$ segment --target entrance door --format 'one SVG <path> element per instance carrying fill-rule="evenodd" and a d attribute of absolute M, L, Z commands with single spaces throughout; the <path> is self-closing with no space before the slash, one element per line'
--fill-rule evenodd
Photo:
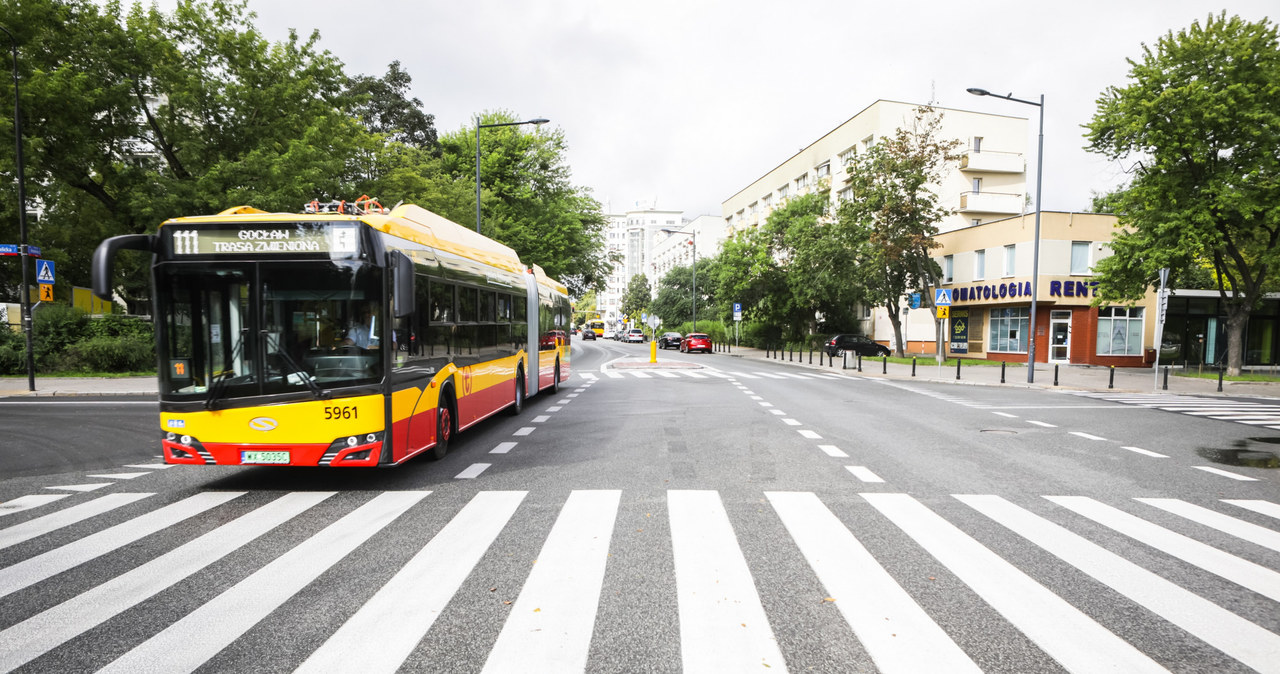
<path fill-rule="evenodd" d="M 1053 310 L 1050 316 L 1050 333 L 1049 362 L 1055 362 L 1064 363 L 1069 362 L 1071 310 Z"/>

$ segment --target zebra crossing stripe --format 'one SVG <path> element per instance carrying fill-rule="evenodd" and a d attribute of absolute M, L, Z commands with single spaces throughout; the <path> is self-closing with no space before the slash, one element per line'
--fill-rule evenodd
<path fill-rule="evenodd" d="M 69 494 L 39 494 L 37 495 L 28 495 L 13 499 L 6 502 L 0 503 L 0 516 L 12 514 L 33 508 L 42 506 L 67 497 Z"/>
<path fill-rule="evenodd" d="M 192 672 L 241 636 L 273 611 L 427 495 L 425 491 L 383 492 L 258 570 L 245 579 L 99 670 L 100 674 L 147 671 L 156 663 L 163 662 L 166 672 Z"/>
<path fill-rule="evenodd" d="M 1158 508 L 1274 551 L 1280 552 L 1280 532 L 1275 531 L 1216 512 L 1207 508 L 1176 499 L 1160 498 L 1137 498 L 1135 500 Z"/>
<path fill-rule="evenodd" d="M 716 491 L 672 490 L 667 493 L 677 591 L 683 672 L 690 674 L 754 671 L 786 671 L 785 664 L 722 502 Z"/>
<path fill-rule="evenodd" d="M 680 376 L 674 372 L 667 371 L 663 370 L 658 370 L 654 372 L 659 376 L 665 378 L 677 378 Z"/>
<path fill-rule="evenodd" d="M 703 374 L 696 372 L 689 372 L 687 371 L 682 373 L 688 377 L 698 379 L 704 379 L 708 377 Z"/>
<path fill-rule="evenodd" d="M 537 560 L 488 658 L 483 671 L 498 674 L 509 672 L 545 672 L 552 674 L 585 670 L 607 561 L 611 537 L 621 496 L 620 490 L 572 491 L 539 554 Z"/>
<path fill-rule="evenodd" d="M 979 668 L 877 561 L 838 518 L 812 493 L 784 492 L 765 492 L 767 497 L 790 535 L 859 640 L 874 660 L 878 670 L 887 674 L 931 671 L 952 672 L 981 672 Z"/>
<path fill-rule="evenodd" d="M 1048 500 L 1154 548 L 1265 596 L 1275 601 L 1280 601 L 1280 574 L 1258 564 L 1232 555 L 1178 533 L 1169 530 L 1088 497 L 1076 496 L 1055 496 Z"/>
<path fill-rule="evenodd" d="M 2 549 L 93 517 L 153 495 L 153 493 L 118 493 L 100 497 L 91 501 L 61 510 L 0 531 L 0 549 Z"/>
<path fill-rule="evenodd" d="M 628 373 L 634 377 L 643 379 L 652 377 L 648 373 L 636 370 L 628 370 Z"/>
<path fill-rule="evenodd" d="M 243 495 L 246 492 L 203 492 L 57 548 L 0 570 L 0 598 L 75 567 Z"/>
<path fill-rule="evenodd" d="M 333 495 L 336 492 L 294 492 L 286 495 L 126 573 L 5 630 L 0 633 L 0 672 L 9 672 L 187 578 L 230 553 Z"/>
<path fill-rule="evenodd" d="M 1217 605 L 1058 525 L 1017 506 L 998 496 L 955 496 L 960 500 L 1086 574 L 1201 640 L 1260 672 L 1280 673 L 1280 636 L 1244 619 Z M 1115 665 L 1110 668 L 1115 671 L 1134 671 L 1133 666 Z M 1095 666 L 1087 670 L 1100 671 L 1103 667 Z"/>
<path fill-rule="evenodd" d="M 391 579 L 295 670 L 295 674 L 366 672 L 397 672 L 513 515 L 527 494 L 523 491 L 480 492 L 452 519 Z"/>
<path fill-rule="evenodd" d="M 1280 519 L 1280 505 L 1262 500 L 1250 500 L 1224 499 L 1223 502 L 1247 509 L 1274 518 Z"/>
<path fill-rule="evenodd" d="M 785 379 L 785 377 L 775 374 L 768 373 L 762 372 L 754 372 L 754 374 L 763 377 L 771 379 Z"/>
<path fill-rule="evenodd" d="M 907 494 L 865 493 L 860 495 L 976 592 L 985 601 L 1067 670 L 1077 672 L 1121 671 L 1126 673 L 1147 672 L 1167 672 L 1164 668 L 1027 575 Z"/>
<path fill-rule="evenodd" d="M 1208 466 L 1192 466 L 1192 468 L 1216 475 L 1239 481 L 1257 481 L 1257 478 L 1252 477 Z"/>

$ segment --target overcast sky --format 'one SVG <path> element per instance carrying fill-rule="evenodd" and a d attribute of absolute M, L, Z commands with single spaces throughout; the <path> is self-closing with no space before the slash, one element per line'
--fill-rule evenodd
<path fill-rule="evenodd" d="M 321 45 L 344 61 L 348 73 L 381 76 L 394 59 L 413 77 L 413 90 L 442 133 L 470 126 L 477 111 L 508 110 L 524 119 L 546 117 L 566 134 L 574 185 L 585 187 L 612 213 L 625 212 L 640 202 L 691 216 L 720 213 L 720 203 L 879 98 L 1029 118 L 1029 182 L 1034 180 L 1037 108 L 965 92 L 975 86 L 1029 100 L 1045 95 L 1045 208 L 1080 211 L 1089 205 L 1091 191 L 1106 191 L 1123 179 L 1123 168 L 1084 151 L 1081 125 L 1092 117 L 1097 97 L 1108 86 L 1126 82 L 1129 58 L 1139 58 L 1142 46 L 1223 10 L 1251 21 L 1276 18 L 1277 0 L 1227 0 L 1215 4 L 1185 0 L 990 1 L 979 3 L 929 0 L 913 2 L 842 0 L 644 0 L 501 2 L 486 0 L 251 0 L 257 25 L 271 41 L 284 38 L 289 28 L 321 32 Z"/>

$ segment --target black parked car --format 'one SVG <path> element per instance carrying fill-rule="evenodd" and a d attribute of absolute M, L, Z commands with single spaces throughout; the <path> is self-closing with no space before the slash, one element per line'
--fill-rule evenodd
<path fill-rule="evenodd" d="M 824 348 L 828 355 L 835 357 L 840 357 L 846 352 L 872 357 L 887 356 L 891 353 L 889 348 L 876 342 L 865 336 L 849 334 L 836 334 L 824 343 Z"/>
<path fill-rule="evenodd" d="M 683 338 L 681 334 L 677 332 L 665 332 L 657 339 L 657 346 L 662 349 L 673 348 L 679 349 L 681 343 Z"/>

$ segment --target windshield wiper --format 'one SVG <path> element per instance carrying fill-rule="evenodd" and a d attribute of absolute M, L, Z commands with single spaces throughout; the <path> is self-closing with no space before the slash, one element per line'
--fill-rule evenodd
<path fill-rule="evenodd" d="M 229 360 L 232 365 L 231 369 L 227 369 L 213 375 L 213 380 L 209 388 L 204 405 L 205 409 L 213 409 L 215 403 L 221 396 L 226 387 L 227 383 L 230 379 L 230 375 L 234 372 L 234 364 L 241 351 L 243 344 L 246 330 L 241 330 L 240 334 L 234 346 Z"/>
<path fill-rule="evenodd" d="M 308 373 L 285 351 L 279 349 L 276 353 L 281 359 L 295 374 L 299 375 L 303 382 L 312 392 L 314 397 L 318 399 L 324 399 L 329 397 L 329 392 L 325 391 L 313 380 L 312 376 Z M 286 376 L 284 381 L 289 382 L 288 377 Z"/>

